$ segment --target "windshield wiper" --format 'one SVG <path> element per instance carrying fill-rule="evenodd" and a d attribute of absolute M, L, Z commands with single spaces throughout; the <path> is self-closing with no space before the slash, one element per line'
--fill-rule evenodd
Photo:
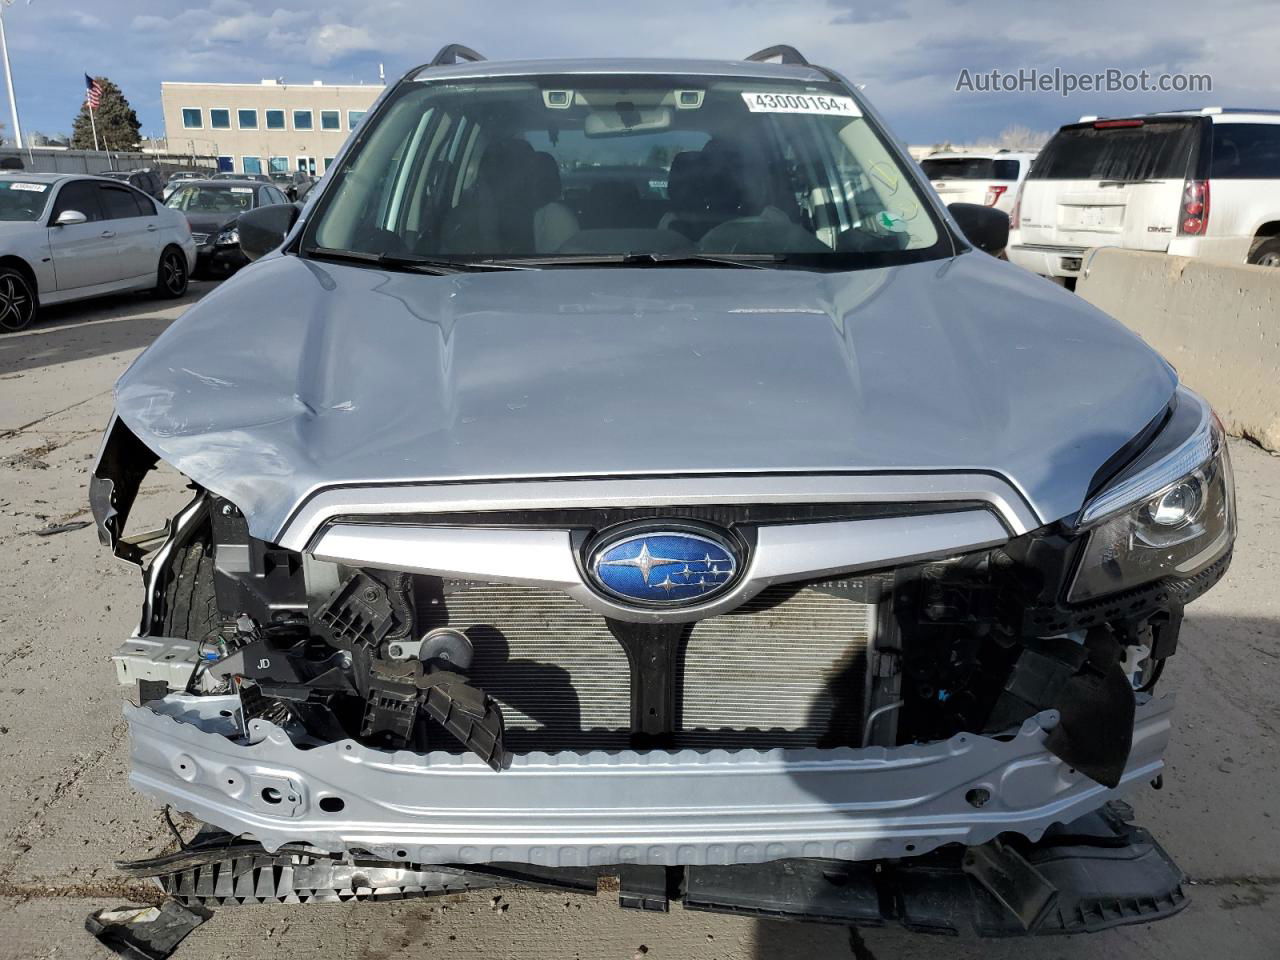
<path fill-rule="evenodd" d="M 597 265 L 654 266 L 678 266 L 693 265 L 739 268 L 768 269 L 767 265 L 787 262 L 785 254 L 707 254 L 655 253 L 642 253 L 565 255 L 540 257 L 523 257 L 509 261 L 487 260 L 486 264 L 527 267 Z"/>
<path fill-rule="evenodd" d="M 350 263 L 367 264 L 392 269 L 436 275 L 448 275 L 460 272 L 523 269 L 519 265 L 487 261 L 483 262 L 427 257 L 415 255 L 403 255 L 321 247 L 310 247 L 301 251 L 310 258 Z"/>

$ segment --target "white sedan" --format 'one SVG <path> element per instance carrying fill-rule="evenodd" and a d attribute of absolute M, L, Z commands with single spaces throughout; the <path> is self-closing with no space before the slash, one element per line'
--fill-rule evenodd
<path fill-rule="evenodd" d="M 124 183 L 97 177 L 0 170 L 0 331 L 20 330 L 32 321 L 39 306 L 134 290 L 153 290 L 158 296 L 174 298 L 184 295 L 197 253 L 186 218 Z"/>

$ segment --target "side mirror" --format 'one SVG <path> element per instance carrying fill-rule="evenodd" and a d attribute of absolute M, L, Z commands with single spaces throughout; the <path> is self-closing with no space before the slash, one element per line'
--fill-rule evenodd
<path fill-rule="evenodd" d="M 240 214 L 238 221 L 241 250 L 250 261 L 256 260 L 279 247 L 296 222 L 300 211 L 292 204 L 275 204 L 257 208 Z"/>
<path fill-rule="evenodd" d="M 953 203 L 948 206 L 948 210 L 961 229 L 966 239 L 977 248 L 994 256 L 999 255 L 1007 246 L 1010 227 L 1009 214 L 997 209 L 980 204 L 962 203 Z"/>
<path fill-rule="evenodd" d="M 79 211 L 71 209 L 67 209 L 62 211 L 54 221 L 54 226 L 65 226 L 82 224 L 88 222 L 87 216 L 83 213 Z"/>

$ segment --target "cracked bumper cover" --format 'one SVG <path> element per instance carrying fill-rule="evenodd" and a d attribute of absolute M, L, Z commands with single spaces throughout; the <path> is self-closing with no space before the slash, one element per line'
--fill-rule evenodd
<path fill-rule="evenodd" d="M 251 720 L 248 743 L 234 741 L 236 698 L 172 695 L 141 707 L 125 706 L 132 742 L 131 782 L 138 790 L 229 832 L 258 839 L 269 851 L 288 843 L 305 843 L 328 852 L 365 851 L 382 858 L 420 863 L 526 862 L 551 866 L 582 866 L 633 862 L 670 865 L 753 863 L 791 857 L 865 860 L 918 855 L 948 843 L 978 845 L 1008 831 L 1037 840 L 1050 825 L 1071 821 L 1160 773 L 1169 733 L 1172 696 L 1138 704 L 1132 750 L 1120 786 L 1112 791 L 1074 771 L 1045 749 L 1046 731 L 1056 719 L 1051 712 L 1031 719 L 1009 740 L 962 733 L 942 742 L 893 748 L 526 754 L 498 774 L 473 755 L 377 751 L 349 740 L 299 750 L 275 724 Z"/>

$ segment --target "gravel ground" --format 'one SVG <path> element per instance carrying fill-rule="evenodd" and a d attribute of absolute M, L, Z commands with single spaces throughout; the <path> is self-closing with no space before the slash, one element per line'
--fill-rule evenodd
<path fill-rule="evenodd" d="M 1191 906 L 1164 923 L 1082 938 L 1008 943 L 914 937 L 895 930 L 861 931 L 681 912 L 663 916 L 620 912 L 609 898 L 573 898 L 531 891 L 387 904 L 223 909 L 181 947 L 179 958 L 351 957 L 604 958 L 859 958 L 1125 958 L 1271 960 L 1280 957 L 1280 741 L 1280 590 L 1280 460 L 1240 441 L 1233 444 L 1241 521 L 1236 560 L 1227 580 L 1190 610 L 1178 654 L 1164 680 L 1181 698 L 1163 791 L 1135 795 L 1139 821 L 1153 830 L 1193 880 Z M 129 296 L 53 311 L 33 330 L 0 338 L 0 562 L 4 590 L 0 623 L 0 958 L 109 957 L 82 929 L 90 911 L 151 896 L 150 888 L 120 881 L 111 860 L 164 849 L 170 840 L 157 810 L 128 789 L 126 735 L 109 656 L 135 623 L 139 598 L 137 571 L 112 560 L 97 544 L 86 506 L 86 476 L 110 410 L 110 385 L 131 359 L 210 285 L 195 284 L 188 299 L 171 305 Z M 182 496 L 175 477 L 138 501 L 138 521 L 165 519 Z M 53 524 L 74 527 L 48 537 L 35 532 Z"/>

